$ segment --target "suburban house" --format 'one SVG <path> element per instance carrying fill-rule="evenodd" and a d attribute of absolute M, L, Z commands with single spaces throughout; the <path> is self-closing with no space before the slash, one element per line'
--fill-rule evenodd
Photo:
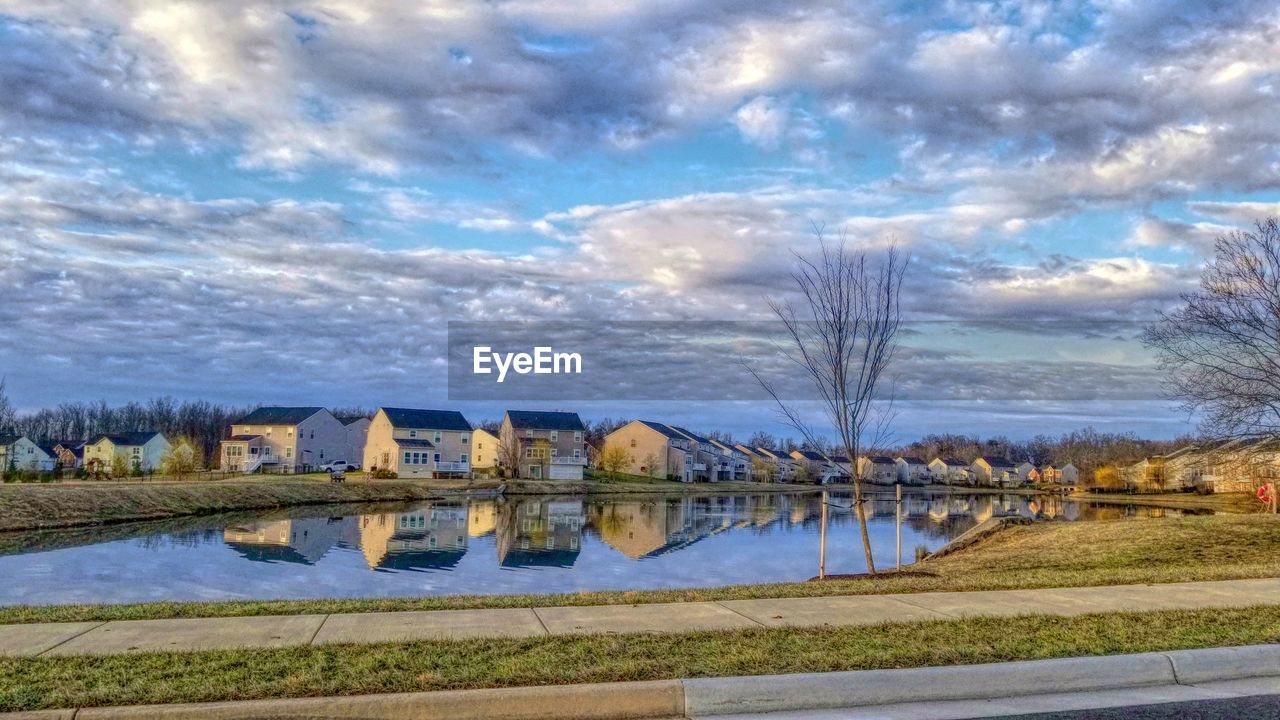
<path fill-rule="evenodd" d="M 55 442 L 52 446 L 53 454 L 56 460 L 56 464 L 58 468 L 69 469 L 74 469 L 82 467 L 84 442 Z"/>
<path fill-rule="evenodd" d="M 1127 490 L 1139 492 L 1157 492 L 1166 489 L 1165 462 L 1165 456 L 1152 456 L 1121 469 L 1121 476 Z"/>
<path fill-rule="evenodd" d="M 935 481 L 947 484 L 969 484 L 972 474 L 970 470 L 970 463 L 954 458 L 934 458 L 928 465 L 931 476 Z"/>
<path fill-rule="evenodd" d="M 1176 489 L 1180 490 L 1194 488 L 1199 478 L 1200 460 L 1197 446 L 1184 446 L 1164 456 L 1163 461 L 1164 480 L 1169 489 Z"/>
<path fill-rule="evenodd" d="M 737 447 L 713 438 L 710 442 L 718 449 L 727 472 L 721 479 L 740 481 L 752 481 L 752 466 L 751 457 Z"/>
<path fill-rule="evenodd" d="M 876 484 L 893 484 L 898 481 L 899 473 L 897 462 L 891 457 L 881 455 L 865 456 L 858 458 L 858 476 L 860 480 Z"/>
<path fill-rule="evenodd" d="M 642 420 L 634 420 L 605 436 L 605 448 L 622 446 L 628 456 L 628 464 L 624 469 L 628 474 L 693 482 L 700 478 L 709 479 L 706 453 L 699 453 L 697 441 L 688 434 L 664 423 Z M 699 461 L 700 454 L 704 457 Z"/>
<path fill-rule="evenodd" d="M 112 434 L 101 434 L 84 445 L 83 455 L 84 467 L 92 471 L 110 471 L 116 458 L 122 458 L 131 472 L 148 472 L 158 468 L 164 455 L 168 451 L 170 444 L 162 433 L 151 431 Z"/>
<path fill-rule="evenodd" d="M 1016 468 L 1012 462 L 1004 458 L 989 456 L 980 456 L 971 463 L 971 468 L 976 478 L 980 484 L 999 486 L 1013 486 L 1021 483 Z"/>
<path fill-rule="evenodd" d="M 894 461 L 897 466 L 898 476 L 898 481 L 905 484 L 916 485 L 928 485 L 931 479 L 928 464 L 921 458 L 909 456 L 898 456 Z"/>
<path fill-rule="evenodd" d="M 558 480 L 582 480 L 587 460 L 584 441 L 585 427 L 577 413 L 554 411 L 512 411 L 506 411 L 499 434 L 500 445 L 499 465 L 514 472 L 516 477 Z"/>
<path fill-rule="evenodd" d="M 1076 486 L 1079 482 L 1079 470 L 1073 463 L 1068 463 L 1060 468 L 1058 468 L 1057 477 L 1058 484 L 1070 486 Z"/>
<path fill-rule="evenodd" d="M 340 460 L 353 465 L 358 464 L 360 458 L 348 456 L 349 442 L 347 428 L 324 407 L 291 407 L 271 406 L 259 408 L 231 424 L 231 436 L 220 444 L 221 469 L 248 473 L 256 471 L 299 472 Z"/>
<path fill-rule="evenodd" d="M 820 484 L 828 484 L 837 481 L 843 474 L 841 468 L 837 465 L 825 454 L 814 450 L 793 450 L 790 455 L 796 462 L 798 467 L 805 468 L 810 481 Z"/>
<path fill-rule="evenodd" d="M 797 471 L 796 461 L 788 454 L 783 451 L 760 447 L 752 448 L 762 461 L 767 464 L 773 469 L 775 482 L 792 482 L 796 479 Z"/>
<path fill-rule="evenodd" d="M 473 469 L 492 468 L 498 465 L 499 436 L 480 428 L 475 428 L 472 433 L 471 440 L 471 461 Z"/>
<path fill-rule="evenodd" d="M 344 426 L 346 434 L 346 449 L 343 457 L 349 464 L 359 467 L 362 462 L 369 429 L 372 421 L 369 417 L 361 415 L 351 415 L 347 416 L 334 416 Z"/>
<path fill-rule="evenodd" d="M 56 460 L 43 448 L 25 436 L 17 435 L 0 435 L 0 471 L 11 469 L 47 472 L 53 470 Z"/>
<path fill-rule="evenodd" d="M 371 421 L 364 450 L 363 467 L 370 471 L 389 471 L 401 478 L 434 478 L 466 475 L 471 469 L 470 461 L 472 426 L 458 411 L 395 408 L 384 407 L 378 410 Z"/>

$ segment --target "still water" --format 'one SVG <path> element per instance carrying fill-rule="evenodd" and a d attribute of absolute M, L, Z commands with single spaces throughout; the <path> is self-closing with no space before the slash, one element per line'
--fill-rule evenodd
<path fill-rule="evenodd" d="M 528 497 L 378 506 L 309 507 L 264 514 L 246 514 L 79 531 L 3 536 L 0 546 L 0 604 L 414 596 L 455 594 L 544 593 L 584 590 L 672 588 L 805 580 L 818 574 L 824 495 L 759 494 L 610 500 L 554 497 Z M 873 495 L 868 523 L 878 568 L 907 564 L 995 514 L 1017 514 L 1037 519 L 1100 520 L 1138 514 L 1178 514 L 1178 510 L 1094 505 L 1057 498 L 1012 495 L 908 494 L 899 509 L 891 495 Z M 866 570 L 848 492 L 826 494 L 826 574 L 854 573 Z"/>

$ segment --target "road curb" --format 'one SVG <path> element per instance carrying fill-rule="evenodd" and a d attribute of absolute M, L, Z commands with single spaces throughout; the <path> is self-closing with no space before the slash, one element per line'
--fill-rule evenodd
<path fill-rule="evenodd" d="M 0 714 L 0 720 L 50 720 L 73 717 L 77 720 L 280 720 L 323 717 L 329 720 L 413 720 L 437 718 L 456 720 L 629 720 L 709 716 L 723 714 L 815 710 L 911 703 L 1008 698 L 1022 696 L 1206 683 L 1280 676 L 1280 644 L 907 669 L 632 682 L 188 704 L 90 708 Z"/>

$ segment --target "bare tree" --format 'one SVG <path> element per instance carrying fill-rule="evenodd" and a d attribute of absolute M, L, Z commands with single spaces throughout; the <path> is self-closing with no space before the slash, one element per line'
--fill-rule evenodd
<path fill-rule="evenodd" d="M 4 378 L 0 376 L 0 432 L 11 432 L 15 429 L 17 422 L 17 414 L 9 400 L 6 389 L 6 382 Z"/>
<path fill-rule="evenodd" d="M 1216 238 L 1214 260 L 1202 271 L 1199 290 L 1181 295 L 1182 306 L 1164 314 L 1144 332 L 1144 343 L 1155 351 L 1168 376 L 1167 390 L 1190 413 L 1202 414 L 1201 430 L 1214 438 L 1243 438 L 1270 441 L 1280 440 L 1280 225 L 1275 217 L 1257 223 L 1253 231 L 1237 231 Z"/>
<path fill-rule="evenodd" d="M 805 303 L 799 310 L 790 301 L 770 301 L 770 307 L 785 327 L 786 345 L 781 351 L 800 369 L 816 391 L 826 418 L 836 436 L 836 444 L 856 467 L 861 450 L 885 445 L 889 423 L 892 419 L 891 398 L 882 385 L 896 350 L 901 315 L 900 293 L 907 262 L 893 245 L 879 258 L 872 258 L 866 251 L 850 251 L 843 236 L 834 245 L 827 242 L 820 227 L 815 227 L 821 252 L 813 260 L 796 253 L 797 267 L 792 276 Z M 816 432 L 796 407 L 786 403 L 773 383 L 752 370 L 759 383 L 776 401 L 786 421 L 813 447 L 823 447 L 823 433 Z M 852 484 L 868 573 L 876 572 L 866 519 L 860 476 Z"/>

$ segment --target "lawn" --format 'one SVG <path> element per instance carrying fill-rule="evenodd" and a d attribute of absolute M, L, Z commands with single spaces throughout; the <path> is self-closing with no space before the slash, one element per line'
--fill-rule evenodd
<path fill-rule="evenodd" d="M 326 600 L 59 606 L 17 606 L 0 608 L 0 623 L 250 615 L 642 603 L 780 597 L 1106 585 L 1270 577 L 1280 577 L 1280 517 L 1257 515 L 1219 515 L 1158 518 L 1136 518 L 1105 522 L 1048 522 L 1014 527 L 953 554 L 910 567 L 925 574 L 898 575 L 888 573 L 876 578 L 658 591 L 594 592 L 554 595 L 459 596 L 357 600 Z"/>
<path fill-rule="evenodd" d="M 1232 610 L 1140 612 L 1063 617 L 982 618 L 835 628 L 770 629 L 647 635 L 608 635 L 327 646 L 235 651 L 46 658 L 0 659 L 0 710 L 11 710 L 336 695 L 845 670 L 980 663 L 1280 642 L 1280 605 Z"/>

